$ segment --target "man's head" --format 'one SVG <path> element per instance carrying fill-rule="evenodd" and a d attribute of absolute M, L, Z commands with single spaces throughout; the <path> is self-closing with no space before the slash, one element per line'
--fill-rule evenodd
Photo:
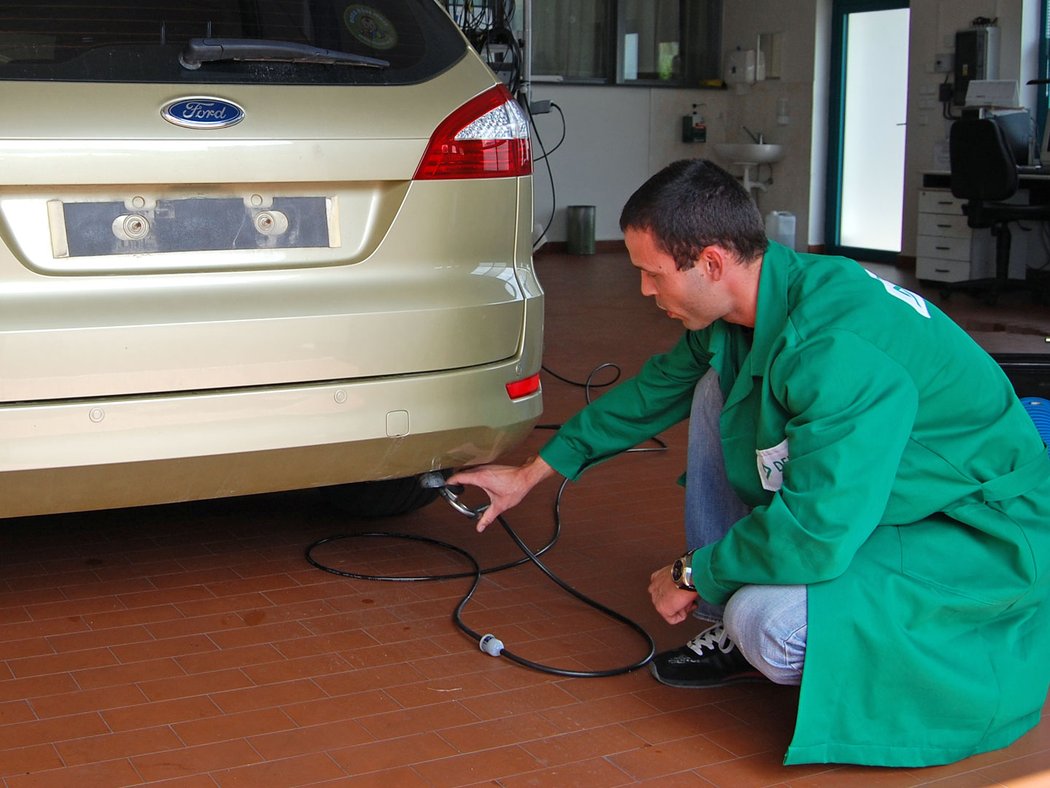
<path fill-rule="evenodd" d="M 680 270 L 687 270 L 694 265 L 705 247 L 716 245 L 731 253 L 742 263 L 749 263 L 763 255 L 768 245 L 761 215 L 747 192 L 733 176 L 707 160 L 693 159 L 674 162 L 650 178 L 628 200 L 621 214 L 620 227 L 625 232 L 630 229 L 650 232 L 660 247 L 672 257 Z"/>
<path fill-rule="evenodd" d="M 641 278 L 641 293 L 653 299 L 659 308 L 691 330 L 699 330 L 718 320 L 749 326 L 755 326 L 759 280 L 767 241 L 759 212 L 745 190 L 728 173 L 704 160 L 676 162 L 651 178 L 629 200 L 620 218 L 628 253 Z"/>

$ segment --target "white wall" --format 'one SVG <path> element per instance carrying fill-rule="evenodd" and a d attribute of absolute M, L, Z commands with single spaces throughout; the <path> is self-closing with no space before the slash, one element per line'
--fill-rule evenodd
<path fill-rule="evenodd" d="M 578 204 L 596 205 L 596 239 L 621 239 L 617 221 L 624 201 L 647 177 L 677 158 L 702 157 L 718 161 L 712 142 L 747 140 L 742 126 L 765 133 L 767 141 L 785 144 L 789 153 L 772 170 L 773 183 L 757 197 L 761 211 L 782 210 L 796 214 L 798 248 L 824 243 L 824 192 L 831 0 L 729 0 L 725 1 L 723 48 L 754 48 L 758 33 L 782 34 L 782 77 L 755 84 L 746 91 L 569 85 L 533 83 L 532 99 L 551 99 L 563 109 L 567 126 L 565 144 L 550 157 L 558 200 L 547 240 L 565 241 L 565 207 Z M 954 31 L 967 27 L 975 16 L 997 17 L 1002 28 L 1000 78 L 1026 80 L 1034 69 L 1035 53 L 1020 42 L 1033 39 L 1038 20 L 1038 0 L 911 0 L 911 23 L 908 122 L 902 255 L 914 256 L 918 190 L 922 172 L 935 167 L 934 149 L 947 140 L 948 122 L 942 119 L 935 88 L 945 75 L 933 71 L 934 55 L 954 50 Z M 690 113 L 693 103 L 701 103 L 708 128 L 708 144 L 687 144 L 680 141 L 681 117 Z M 536 221 L 543 226 L 551 216 L 552 196 L 543 162 L 536 167 Z M 556 112 L 536 118 L 536 128 L 549 147 L 557 141 L 562 126 Z M 776 101 L 783 96 L 788 101 L 790 123 L 784 127 L 776 123 Z M 1024 93 L 1033 101 L 1034 88 Z"/>
<path fill-rule="evenodd" d="M 743 126 L 765 135 L 767 141 L 786 145 L 788 152 L 784 160 L 772 166 L 772 183 L 756 198 L 763 213 L 776 209 L 796 214 L 797 246 L 805 246 L 808 234 L 814 80 L 815 6 L 831 0 L 797 0 L 787 15 L 780 0 L 727 1 L 723 39 L 726 48 L 755 48 L 758 33 L 781 33 L 782 45 L 781 78 L 754 84 L 748 90 L 668 89 L 663 88 L 563 85 L 555 83 L 533 83 L 532 100 L 551 99 L 563 109 L 567 127 L 565 143 L 549 158 L 555 179 L 556 207 L 547 240 L 564 242 L 566 207 L 579 204 L 596 205 L 596 239 L 605 240 L 622 238 L 618 225 L 619 212 L 626 199 L 646 178 L 675 159 L 697 157 L 710 158 L 738 175 L 743 171 L 717 158 L 712 143 L 723 141 L 748 142 Z M 694 103 L 701 104 L 708 131 L 708 143 L 681 143 L 681 117 L 690 114 Z M 536 223 L 544 226 L 551 217 L 551 189 L 544 163 L 539 162 L 535 173 Z M 557 112 L 536 117 L 536 128 L 546 146 L 555 145 L 562 127 Z M 790 121 L 785 127 L 776 123 L 776 102 L 780 97 L 787 98 Z M 770 170 L 762 168 L 762 178 L 770 178 Z"/>

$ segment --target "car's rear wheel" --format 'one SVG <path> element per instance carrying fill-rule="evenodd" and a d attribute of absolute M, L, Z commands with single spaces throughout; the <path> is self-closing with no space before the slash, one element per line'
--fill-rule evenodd
<path fill-rule="evenodd" d="M 439 494 L 438 490 L 422 487 L 420 483 L 420 475 L 379 481 L 355 483 L 328 487 L 322 489 L 325 495 L 332 503 L 353 516 L 365 518 L 379 518 L 405 514 L 421 508 L 432 502 Z"/>

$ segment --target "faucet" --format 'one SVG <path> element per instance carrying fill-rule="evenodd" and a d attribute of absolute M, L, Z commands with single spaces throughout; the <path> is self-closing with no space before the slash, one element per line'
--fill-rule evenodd
<path fill-rule="evenodd" d="M 742 126 L 743 130 L 750 136 L 754 143 L 760 145 L 765 143 L 764 136 L 763 132 L 758 132 L 757 134 L 753 132 L 745 126 Z"/>

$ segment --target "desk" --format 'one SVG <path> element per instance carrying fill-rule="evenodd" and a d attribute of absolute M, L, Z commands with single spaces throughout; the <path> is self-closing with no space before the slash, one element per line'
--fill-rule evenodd
<path fill-rule="evenodd" d="M 922 186 L 919 196 L 916 256 L 916 276 L 921 280 L 949 283 L 994 276 L 995 243 L 988 229 L 970 229 L 961 208 L 967 201 L 952 196 L 950 189 L 950 173 L 946 171 L 930 171 L 922 173 Z M 1045 253 L 1036 233 L 1014 232 L 1011 250 L 1010 279 L 1025 279 L 1030 247 L 1041 261 Z M 1016 201 L 1023 204 L 1050 204 L 1050 172 L 1037 174 L 1019 174 L 1019 191 L 1009 202 Z"/>
<path fill-rule="evenodd" d="M 1050 166 L 1046 172 L 1038 174 L 1019 172 L 1019 189 L 1040 193 L 1038 202 L 1033 199 L 1033 204 L 1038 204 L 1042 202 L 1050 202 Z M 941 189 L 950 190 L 950 173 L 946 171 L 927 171 L 922 174 L 922 188 Z"/>

